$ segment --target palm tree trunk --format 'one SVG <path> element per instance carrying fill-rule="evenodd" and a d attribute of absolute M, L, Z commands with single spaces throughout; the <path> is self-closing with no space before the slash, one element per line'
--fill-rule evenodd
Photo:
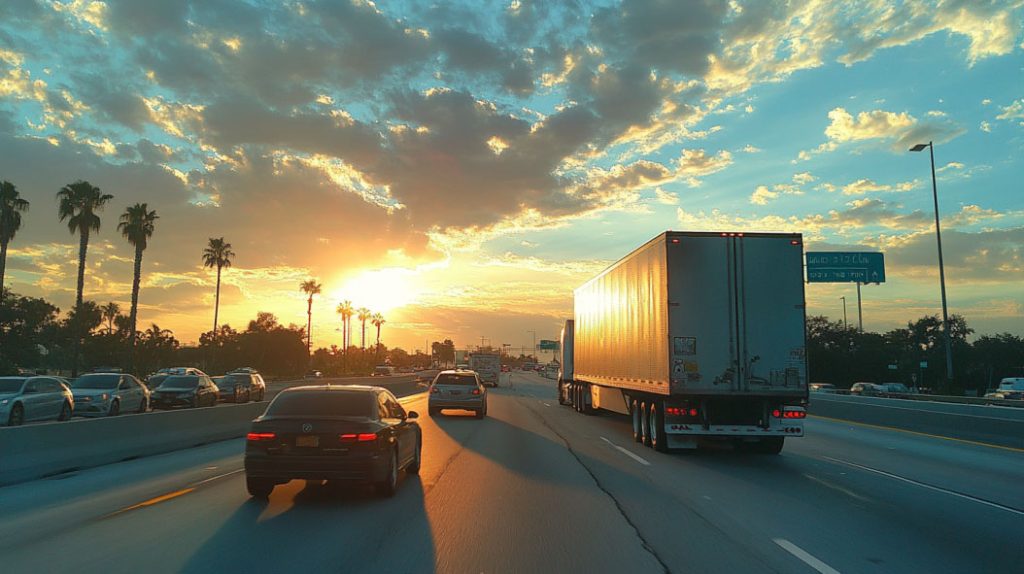
<path fill-rule="evenodd" d="M 132 292 L 130 315 L 129 352 L 129 367 L 131 372 L 134 372 L 134 364 L 138 300 L 140 288 L 141 272 L 141 265 L 143 252 L 141 246 L 136 246 Z"/>
<path fill-rule="evenodd" d="M 76 313 L 76 321 L 73 327 L 72 356 L 71 377 L 77 377 L 78 371 L 78 360 L 80 341 L 81 336 L 80 329 L 81 315 L 80 311 L 83 300 L 84 282 L 84 278 L 87 250 L 89 238 L 89 230 L 87 226 L 81 229 L 80 234 L 79 265 L 77 283 L 76 303 L 75 307 Z"/>
<path fill-rule="evenodd" d="M 215 306 L 215 314 L 213 328 L 214 334 L 216 335 L 217 326 L 218 322 L 219 308 L 219 294 L 221 282 L 221 273 L 222 267 L 218 264 L 217 271 L 217 281 L 216 285 Z"/>
<path fill-rule="evenodd" d="M 311 294 L 308 300 L 307 319 L 307 355 L 311 355 L 311 316 L 312 298 Z"/>
<path fill-rule="evenodd" d="M 0 306 L 4 305 L 3 304 L 2 296 L 3 294 L 4 278 L 5 274 L 6 260 L 8 248 L 8 242 L 6 241 L 0 243 Z"/>
<path fill-rule="evenodd" d="M 376 344 L 379 350 L 380 344 L 380 337 L 381 325 L 377 325 L 377 331 Z"/>
<path fill-rule="evenodd" d="M 361 321 L 362 332 L 361 337 L 361 346 L 364 351 L 365 349 L 365 342 L 366 332 L 365 319 Z"/>

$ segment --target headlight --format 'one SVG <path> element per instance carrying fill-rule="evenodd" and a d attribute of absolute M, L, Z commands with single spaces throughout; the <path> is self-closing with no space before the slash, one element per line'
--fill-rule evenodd
<path fill-rule="evenodd" d="M 110 395 L 106 393 L 102 393 L 104 394 L 100 395 L 100 399 L 99 400 L 103 401 L 107 401 L 110 397 Z"/>
<path fill-rule="evenodd" d="M 91 402 L 93 397 L 89 396 L 82 396 L 80 397 L 74 397 L 74 400 L 78 402 Z"/>
<path fill-rule="evenodd" d="M 10 400 L 11 399 L 2 399 L 4 400 L 0 400 L 0 406 L 6 405 L 9 404 Z"/>

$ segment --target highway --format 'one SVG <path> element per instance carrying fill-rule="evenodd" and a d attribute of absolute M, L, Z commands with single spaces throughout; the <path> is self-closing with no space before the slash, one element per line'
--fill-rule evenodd
<path fill-rule="evenodd" d="M 428 417 L 425 393 L 402 398 L 405 408 L 418 411 L 424 435 L 423 467 L 419 477 L 405 477 L 394 499 L 377 498 L 369 489 L 345 489 L 297 481 L 277 487 L 268 502 L 252 501 L 245 492 L 242 459 L 244 439 L 232 440 L 0 488 L 0 551 L 4 572 L 603 572 L 744 573 L 1019 572 L 1024 559 L 1024 451 L 810 417 L 804 438 L 790 439 L 780 456 L 741 454 L 724 447 L 662 455 L 632 442 L 626 417 L 611 415 L 584 416 L 556 404 L 553 381 L 516 371 L 490 394 L 488 418 L 476 421 L 470 414 Z"/>

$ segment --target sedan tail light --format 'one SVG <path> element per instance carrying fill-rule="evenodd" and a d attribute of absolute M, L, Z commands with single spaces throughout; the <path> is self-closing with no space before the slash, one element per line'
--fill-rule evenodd
<path fill-rule="evenodd" d="M 276 437 L 276 433 L 272 432 L 249 432 L 247 435 L 247 440 L 250 441 L 258 442 L 274 440 Z"/>
<path fill-rule="evenodd" d="M 471 394 L 476 395 L 480 395 L 481 393 L 480 389 L 478 388 L 471 390 Z"/>
<path fill-rule="evenodd" d="M 377 435 L 374 433 L 347 433 L 338 435 L 341 442 L 372 442 L 377 440 Z"/>
<path fill-rule="evenodd" d="M 436 386 L 432 386 L 430 390 L 431 393 L 438 393 L 441 391 Z"/>

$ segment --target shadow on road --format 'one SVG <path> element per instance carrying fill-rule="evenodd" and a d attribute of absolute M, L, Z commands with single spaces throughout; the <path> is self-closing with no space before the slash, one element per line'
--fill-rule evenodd
<path fill-rule="evenodd" d="M 372 571 L 403 573 L 435 573 L 435 548 L 430 523 L 425 508 L 423 488 L 417 476 L 403 476 L 397 495 L 389 499 L 379 497 L 371 489 L 360 486 L 296 481 L 277 487 L 268 502 L 249 498 L 226 518 L 215 534 L 198 549 L 181 570 L 185 572 L 339 572 Z"/>

